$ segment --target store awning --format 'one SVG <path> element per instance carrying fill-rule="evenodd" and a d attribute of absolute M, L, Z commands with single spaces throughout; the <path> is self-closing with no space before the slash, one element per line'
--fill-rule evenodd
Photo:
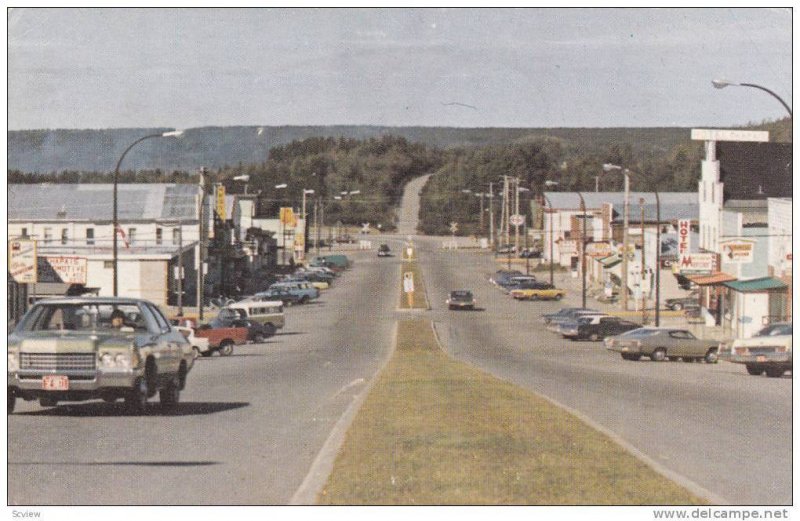
<path fill-rule="evenodd" d="M 740 280 L 724 283 L 725 286 L 739 292 L 760 292 L 774 290 L 778 290 L 787 288 L 787 284 L 777 278 L 769 277 L 747 280 Z"/>
<path fill-rule="evenodd" d="M 733 281 L 737 278 L 735 277 L 723 272 L 715 272 L 710 274 L 696 275 L 686 275 L 686 278 L 692 282 L 700 286 L 718 285 Z"/>

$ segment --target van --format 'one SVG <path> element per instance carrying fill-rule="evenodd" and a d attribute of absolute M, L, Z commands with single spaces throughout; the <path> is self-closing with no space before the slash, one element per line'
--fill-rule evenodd
<path fill-rule="evenodd" d="M 226 307 L 243 317 L 265 325 L 269 325 L 276 330 L 284 327 L 285 322 L 285 318 L 282 301 L 279 300 L 275 301 L 244 301 L 230 304 Z"/>

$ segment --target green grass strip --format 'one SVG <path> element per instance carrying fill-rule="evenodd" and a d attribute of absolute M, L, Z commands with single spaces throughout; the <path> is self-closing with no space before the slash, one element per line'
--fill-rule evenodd
<path fill-rule="evenodd" d="M 679 505 L 703 503 L 700 499 L 645 465 L 604 435 L 591 428 L 572 415 L 536 395 L 446 356 L 438 347 L 430 322 L 423 320 L 399 321 L 396 352 L 380 375 L 349 430 L 326 486 L 318 499 L 319 504 L 336 505 L 609 505 Z"/>
<path fill-rule="evenodd" d="M 401 274 L 400 279 L 401 291 L 399 309 L 428 309 L 429 305 L 426 294 L 424 282 L 421 270 L 416 262 L 403 262 L 401 266 Z M 403 274 L 410 272 L 413 273 L 414 283 L 414 300 L 413 307 L 409 307 L 406 293 L 403 290 Z"/>

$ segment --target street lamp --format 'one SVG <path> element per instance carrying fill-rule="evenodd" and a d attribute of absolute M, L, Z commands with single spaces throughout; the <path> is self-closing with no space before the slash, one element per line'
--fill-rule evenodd
<path fill-rule="evenodd" d="M 586 264 L 585 260 L 586 256 L 586 246 L 587 242 L 586 237 L 586 218 L 587 218 L 585 201 L 581 192 L 577 192 L 580 199 L 580 207 L 582 215 L 581 230 L 581 248 L 580 252 L 581 256 L 580 262 L 582 277 L 582 308 L 586 308 Z"/>
<path fill-rule="evenodd" d="M 554 209 L 549 198 L 543 193 L 542 195 L 550 208 L 549 229 L 549 245 L 550 267 L 550 284 L 554 286 L 554 263 L 553 240 L 553 231 Z M 558 181 L 547 180 L 543 183 L 548 187 L 553 187 L 559 185 Z"/>
<path fill-rule="evenodd" d="M 738 83 L 722 79 L 716 79 L 712 81 L 713 86 L 718 89 L 722 89 L 729 86 L 739 86 L 755 88 L 766 92 L 778 100 L 782 104 L 789 114 L 790 118 L 792 118 L 792 111 L 788 104 L 783 99 L 770 89 L 760 85 L 749 83 Z"/>
<path fill-rule="evenodd" d="M 118 242 L 117 238 L 119 226 L 118 217 L 118 185 L 119 169 L 124 158 L 133 147 L 144 140 L 163 137 L 179 137 L 183 135 L 184 130 L 175 130 L 165 132 L 147 135 L 140 138 L 135 141 L 125 149 L 118 161 L 115 168 L 113 182 L 113 216 L 112 220 L 113 234 L 113 296 L 118 296 Z"/>

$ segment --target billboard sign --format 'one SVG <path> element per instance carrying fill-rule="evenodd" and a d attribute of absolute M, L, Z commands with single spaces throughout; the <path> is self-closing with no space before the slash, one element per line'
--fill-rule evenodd
<path fill-rule="evenodd" d="M 680 256 L 678 267 L 679 272 L 683 274 L 689 273 L 698 274 L 711 274 L 715 267 L 715 261 L 716 255 L 712 253 L 692 253 Z"/>
<path fill-rule="evenodd" d="M 9 265 L 9 272 L 13 279 L 18 283 L 37 283 L 37 268 L 36 241 L 32 240 L 11 240 L 8 245 Z"/>
<path fill-rule="evenodd" d="M 43 256 L 38 258 L 38 282 L 47 282 L 71 284 L 81 284 L 85 285 L 87 281 L 87 259 L 83 257 L 61 256 Z"/>
<path fill-rule="evenodd" d="M 732 240 L 720 241 L 720 245 L 724 261 L 728 263 L 736 263 L 741 264 L 752 263 L 755 241 L 742 239 Z"/>

